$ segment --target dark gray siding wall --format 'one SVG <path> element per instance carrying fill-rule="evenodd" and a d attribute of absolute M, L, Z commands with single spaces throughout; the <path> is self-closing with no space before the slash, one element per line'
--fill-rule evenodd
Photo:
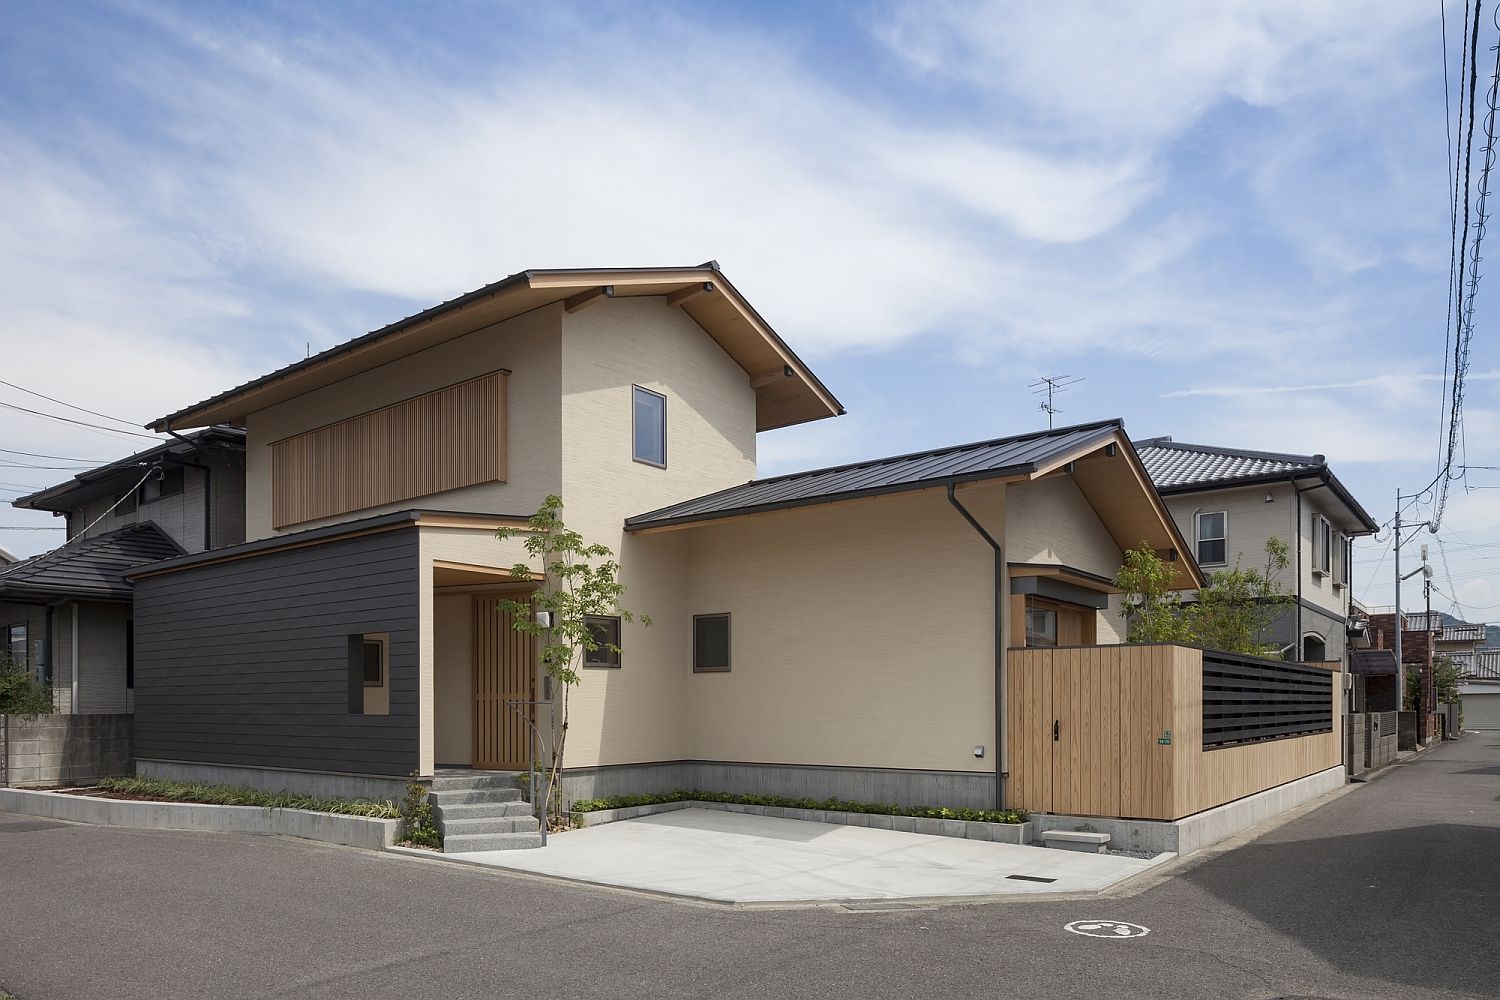
<path fill-rule="evenodd" d="M 419 584 L 418 531 L 412 527 L 138 579 L 135 594 L 136 688 L 136 754 L 138 758 L 406 776 L 418 767 L 418 618 Z M 349 714 L 348 636 L 379 631 L 389 634 L 390 715 L 372 716 Z"/>

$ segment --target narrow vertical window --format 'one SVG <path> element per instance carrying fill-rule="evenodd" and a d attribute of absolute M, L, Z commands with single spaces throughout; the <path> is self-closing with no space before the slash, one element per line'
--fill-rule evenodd
<path fill-rule="evenodd" d="M 726 613 L 694 616 L 693 623 L 694 627 L 693 642 L 694 655 L 693 668 L 695 672 L 726 672 L 730 670 L 731 658 L 730 631 L 730 615 Z"/>
<path fill-rule="evenodd" d="M 350 714 L 389 715 L 390 697 L 389 672 L 389 640 L 386 633 L 352 635 L 348 639 L 349 710 Z"/>
<path fill-rule="evenodd" d="M 621 618 L 617 616 L 586 616 L 584 620 L 596 648 L 592 650 L 585 650 L 583 662 L 586 667 L 602 667 L 617 668 L 621 665 L 620 660 Z"/>
<path fill-rule="evenodd" d="M 1220 565 L 1226 563 L 1227 551 L 1226 512 L 1221 511 L 1197 514 L 1197 560 L 1200 565 Z"/>
<path fill-rule="evenodd" d="M 663 468 L 666 468 L 666 396 L 638 386 L 633 386 L 632 420 L 633 432 L 633 457 L 635 461 Z"/>

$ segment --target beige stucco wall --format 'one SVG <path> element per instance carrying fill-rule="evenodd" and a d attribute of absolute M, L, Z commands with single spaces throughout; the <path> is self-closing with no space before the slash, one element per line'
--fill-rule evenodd
<path fill-rule="evenodd" d="M 434 603 L 434 625 L 437 637 L 434 653 L 434 689 L 435 760 L 438 765 L 455 764 L 471 764 L 473 759 L 473 726 L 472 597 L 467 594 L 437 594 Z"/>
<path fill-rule="evenodd" d="M 1331 576 L 1313 574 L 1313 515 L 1322 513 L 1337 525 L 1329 502 L 1331 495 L 1326 489 L 1303 493 L 1301 525 L 1297 523 L 1296 496 L 1289 483 L 1166 497 L 1167 506 L 1187 542 L 1196 549 L 1197 513 L 1226 511 L 1227 564 L 1203 566 L 1205 572 L 1234 567 L 1237 557 L 1243 568 L 1264 569 L 1266 540 L 1278 536 L 1288 544 L 1289 568 L 1279 577 L 1285 590 L 1294 594 L 1297 586 L 1297 542 L 1300 535 L 1302 550 L 1302 599 L 1341 619 L 1345 613 L 1346 588 L 1335 587 Z"/>
<path fill-rule="evenodd" d="M 561 353 L 557 332 L 563 315 L 561 304 L 542 308 L 420 352 L 247 416 L 246 483 L 246 539 L 272 536 L 270 446 L 274 441 L 500 369 L 512 371 L 508 381 L 508 482 L 482 484 L 287 527 L 288 532 L 414 507 L 487 513 L 530 514 L 548 494 L 560 489 L 561 421 L 560 401 Z"/>
<path fill-rule="evenodd" d="M 951 506 L 940 490 L 778 512 L 691 530 L 687 600 L 677 620 L 663 623 L 683 649 L 672 666 L 687 679 L 688 756 L 693 759 L 964 771 L 994 771 L 994 554 Z M 691 673 L 691 615 L 731 613 L 731 670 L 726 673 Z M 1005 488 L 986 484 L 961 490 L 960 497 L 994 533 L 1003 530 Z M 988 748 L 982 761 L 972 756 L 976 744 Z"/>
<path fill-rule="evenodd" d="M 1041 563 L 1063 565 L 1112 579 L 1123 563 L 1123 554 L 1089 502 L 1071 478 L 1065 475 L 1056 475 L 1045 479 L 1009 484 L 1006 511 L 1006 556 L 1010 563 Z M 1123 622 L 1119 615 L 1119 597 L 1114 597 L 1109 608 L 1096 614 L 1096 642 L 1102 644 L 1124 641 Z"/>
<path fill-rule="evenodd" d="M 570 766 L 683 759 L 687 754 L 687 675 L 691 643 L 683 617 L 688 584 L 684 570 L 686 531 L 647 537 L 625 536 L 624 518 L 751 480 L 755 474 L 755 400 L 748 376 L 686 313 L 654 297 L 610 300 L 565 317 L 563 341 L 563 493 L 566 521 L 589 539 L 607 545 L 619 556 L 626 608 L 652 616 L 655 626 L 624 625 L 620 669 L 584 669 L 582 682 L 572 695 L 568 758 Z M 658 468 L 632 461 L 632 385 L 639 385 L 667 396 L 667 468 Z"/>

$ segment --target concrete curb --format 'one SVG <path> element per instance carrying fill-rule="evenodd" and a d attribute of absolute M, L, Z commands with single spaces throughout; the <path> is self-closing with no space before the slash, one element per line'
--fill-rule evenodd
<path fill-rule="evenodd" d="M 288 809 L 185 803 L 169 803 L 96 798 L 52 792 L 0 788 L 0 810 L 67 821 L 141 829 L 166 829 L 287 836 L 378 851 L 394 845 L 401 820 L 385 819 Z"/>
<path fill-rule="evenodd" d="M 1005 824 L 869 813 L 845 812 L 688 800 L 570 814 L 580 827 L 584 828 L 661 813 L 697 808 L 829 824 L 855 826 L 990 842 L 1026 845 L 1033 839 L 1033 823 Z"/>

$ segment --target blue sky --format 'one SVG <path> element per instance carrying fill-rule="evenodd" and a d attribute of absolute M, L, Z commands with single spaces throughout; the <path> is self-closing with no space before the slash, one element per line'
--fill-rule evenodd
<path fill-rule="evenodd" d="M 847 404 L 847 417 L 761 435 L 763 474 L 1029 430 L 1045 423 L 1026 384 L 1046 373 L 1086 378 L 1060 401 L 1063 423 L 1122 416 L 1133 435 L 1325 455 L 1378 521 L 1389 519 L 1394 489 L 1422 487 L 1436 471 L 1449 238 L 1442 41 L 1436 4 L 1266 2 L 753 4 L 107 4 L 0 4 L 0 378 L 116 416 L 143 421 L 475 286 L 527 267 L 720 262 L 729 276 Z M 1500 540 L 1500 493 L 1455 488 L 1441 537 L 1449 558 L 1435 581 L 1475 619 L 1500 618 L 1500 580 L 1483 545 Z M 1499 465 L 1491 303 L 1481 285 L 1465 430 L 1470 464 Z M 101 460 L 130 451 L 130 440 L 0 410 L 0 448 Z M 1386 534 L 1360 545 L 1355 592 L 1375 605 L 1391 601 Z M 70 473 L 0 467 L 0 499 Z M 26 555 L 57 543 L 56 532 L 0 530 L 0 544 Z M 48 517 L 9 510 L 0 525 L 48 525 Z M 1500 484 L 1500 473 L 1474 473 L 1473 485 Z M 38 402 L 0 386 L 0 402 Z"/>

